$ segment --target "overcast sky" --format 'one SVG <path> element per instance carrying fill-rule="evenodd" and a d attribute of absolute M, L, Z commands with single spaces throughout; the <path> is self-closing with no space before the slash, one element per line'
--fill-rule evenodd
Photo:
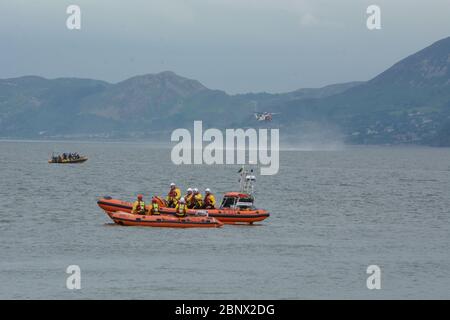
<path fill-rule="evenodd" d="M 85 77 L 117 82 L 138 74 L 153 73 L 169 70 L 186 77 L 197 79 L 209 88 L 225 90 L 229 93 L 258 92 L 283 92 L 306 87 L 317 87 L 329 84 L 357 80 L 368 80 L 404 57 L 442 38 L 450 36 L 450 0 L 444 0 L 268 0 L 70 0 L 0 0 L 0 78 L 34 75 L 49 77 Z M 366 9 L 371 3 L 381 6 L 382 30 L 369 31 L 366 27 Z M 81 7 L 81 30 L 67 30 L 66 25 L 66 7 L 75 3 Z"/>

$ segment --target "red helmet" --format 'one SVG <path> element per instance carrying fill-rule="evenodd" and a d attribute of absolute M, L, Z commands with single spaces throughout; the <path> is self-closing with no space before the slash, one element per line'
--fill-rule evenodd
<path fill-rule="evenodd" d="M 152 200 L 152 203 L 156 203 L 157 201 L 154 197 Z"/>
<path fill-rule="evenodd" d="M 138 200 L 142 200 L 143 199 L 143 195 L 141 194 L 140 193 L 137 197 Z"/>

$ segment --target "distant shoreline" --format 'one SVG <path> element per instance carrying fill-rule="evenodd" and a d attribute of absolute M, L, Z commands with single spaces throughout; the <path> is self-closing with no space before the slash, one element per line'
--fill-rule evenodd
<path fill-rule="evenodd" d="M 427 145 L 413 144 L 337 144 L 330 142 L 332 143 L 304 143 L 296 145 L 288 144 L 282 145 L 279 150 L 284 152 L 295 151 L 339 151 L 359 149 L 391 148 L 400 149 L 450 149 L 450 147 L 431 146 Z M 172 148 L 174 143 L 169 142 L 165 143 L 159 141 L 140 139 L 64 139 L 60 138 L 50 139 L 11 138 L 0 137 L 0 143 L 4 142 L 17 143 L 50 143 L 89 144 L 103 143 L 114 144 L 120 144 L 124 143 L 131 144 L 149 144 L 154 147 L 168 149 Z"/>

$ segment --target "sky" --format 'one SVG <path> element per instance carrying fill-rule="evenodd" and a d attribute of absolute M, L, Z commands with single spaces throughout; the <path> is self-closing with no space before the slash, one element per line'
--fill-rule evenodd
<path fill-rule="evenodd" d="M 110 82 L 119 82 L 132 76 L 169 70 L 186 77 L 198 80 L 209 88 L 223 90 L 231 94 L 253 92 L 286 92 L 301 88 L 318 87 L 341 82 L 369 80 L 403 58 L 443 38 L 450 36 L 450 0 L 444 0 L 257 0 L 126 0 L 0 0 L 0 78 L 37 75 L 49 78 L 66 77 L 77 77 L 98 79 Z M 81 30 L 70 30 L 66 27 L 67 7 L 74 4 L 81 8 Z M 381 30 L 369 30 L 366 25 L 368 5 L 377 4 L 381 10 Z"/>

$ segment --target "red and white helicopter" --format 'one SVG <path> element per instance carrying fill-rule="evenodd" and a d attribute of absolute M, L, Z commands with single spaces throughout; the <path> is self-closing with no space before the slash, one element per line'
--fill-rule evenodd
<path fill-rule="evenodd" d="M 273 115 L 280 114 L 278 113 L 274 113 L 265 112 L 261 113 L 254 113 L 255 117 L 257 121 L 272 121 L 273 117 Z"/>

